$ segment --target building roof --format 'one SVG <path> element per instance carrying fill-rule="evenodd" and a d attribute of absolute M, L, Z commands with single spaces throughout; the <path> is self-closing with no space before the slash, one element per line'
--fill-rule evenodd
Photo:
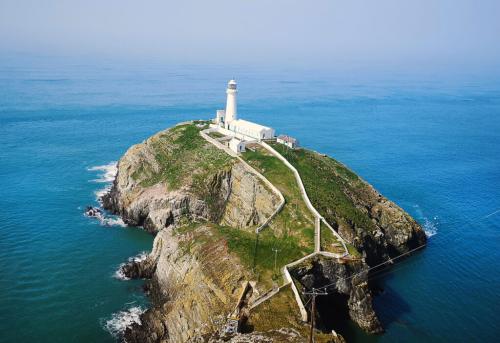
<path fill-rule="evenodd" d="M 244 141 L 242 140 L 241 140 L 235 137 L 232 137 L 230 140 L 230 142 L 236 143 L 237 142 L 238 144 Z"/>
<path fill-rule="evenodd" d="M 280 135 L 279 134 L 278 139 L 282 140 L 286 142 L 292 143 L 296 143 L 297 141 L 297 139 L 293 137 L 286 135 Z"/>
<path fill-rule="evenodd" d="M 251 130 L 271 130 L 271 128 L 258 124 L 248 121 L 242 119 L 238 119 L 230 122 L 230 125 L 235 125 L 240 127 L 244 127 Z"/>

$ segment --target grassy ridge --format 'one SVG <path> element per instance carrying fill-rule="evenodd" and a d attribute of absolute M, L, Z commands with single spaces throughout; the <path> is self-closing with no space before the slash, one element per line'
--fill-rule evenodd
<path fill-rule="evenodd" d="M 288 160 L 298 171 L 302 179 L 308 195 L 313 205 L 325 218 L 330 224 L 347 224 L 369 230 L 373 230 L 374 226 L 368 215 L 357 208 L 352 201 L 346 194 L 348 192 L 356 194 L 363 191 L 365 185 L 359 177 L 340 163 L 329 157 L 304 149 L 299 149 L 291 150 L 280 144 L 275 143 L 271 145 Z"/>
<path fill-rule="evenodd" d="M 231 165 L 233 158 L 204 140 L 199 133 L 205 126 L 198 127 L 196 124 L 186 124 L 176 126 L 163 133 L 153 137 L 150 142 L 156 160 L 160 167 L 160 172 L 153 172 L 150 166 L 143 165 L 137 172 L 142 173 L 147 172 L 148 177 L 141 181 L 141 185 L 147 187 L 155 184 L 159 182 L 164 182 L 168 184 L 170 188 L 177 189 L 189 179 L 190 183 L 194 186 L 201 186 L 206 177 L 226 167 Z"/>
<path fill-rule="evenodd" d="M 341 243 L 338 239 L 328 227 L 322 222 L 321 221 L 320 229 L 321 231 L 320 236 L 321 242 L 320 240 L 321 249 L 329 252 L 336 253 L 342 253 L 345 251 L 344 250 Z"/>
<path fill-rule="evenodd" d="M 290 336 L 280 334 L 280 329 L 286 326 L 295 330 L 304 338 L 309 337 L 309 325 L 304 325 L 300 316 L 298 306 L 296 303 L 293 292 L 290 285 L 282 288 L 277 294 L 267 301 L 256 307 L 252 312 L 246 327 L 243 328 L 244 331 L 247 327 L 258 332 L 266 332 L 266 336 L 272 337 L 275 342 L 290 342 Z M 330 333 L 315 332 L 315 342 L 320 343 L 332 342 L 332 338 Z"/>
<path fill-rule="evenodd" d="M 247 150 L 241 157 L 262 174 L 275 186 L 282 192 L 286 203 L 282 210 L 260 234 L 256 245 L 256 237 L 254 237 L 252 251 L 256 248 L 255 263 L 256 272 L 260 274 L 262 278 L 269 278 L 274 270 L 274 249 L 278 249 L 277 258 L 277 269 L 314 251 L 314 224 L 313 217 L 302 199 L 300 190 L 293 174 L 284 163 L 261 147 L 256 145 L 253 150 Z"/>

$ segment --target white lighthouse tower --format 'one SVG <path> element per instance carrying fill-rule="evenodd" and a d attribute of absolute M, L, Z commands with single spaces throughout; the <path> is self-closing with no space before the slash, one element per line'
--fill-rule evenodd
<path fill-rule="evenodd" d="M 226 90 L 227 98 L 225 114 L 225 125 L 227 129 L 228 127 L 230 122 L 238 119 L 237 116 L 237 98 L 236 100 L 237 92 L 237 84 L 235 80 L 231 79 L 228 83 L 227 89 Z"/>
<path fill-rule="evenodd" d="M 241 146 L 242 142 L 251 141 L 259 141 L 274 138 L 275 132 L 273 128 L 268 127 L 242 119 L 238 119 L 237 108 L 237 85 L 236 80 L 232 79 L 228 82 L 226 91 L 227 97 L 226 106 L 226 110 L 216 110 L 216 117 L 212 129 L 220 133 L 225 136 L 231 136 L 239 142 L 233 141 L 229 145 L 230 148 L 237 153 L 244 151 L 244 147 Z"/>

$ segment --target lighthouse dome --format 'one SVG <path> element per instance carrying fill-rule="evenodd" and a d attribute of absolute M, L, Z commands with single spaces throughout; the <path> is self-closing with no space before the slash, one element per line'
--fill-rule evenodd
<path fill-rule="evenodd" d="M 235 80 L 233 79 L 231 79 L 228 83 L 228 88 L 231 89 L 235 89 L 237 88 L 237 84 Z"/>

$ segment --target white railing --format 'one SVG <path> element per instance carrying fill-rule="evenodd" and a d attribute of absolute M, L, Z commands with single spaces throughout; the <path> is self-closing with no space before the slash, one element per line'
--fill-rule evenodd
<path fill-rule="evenodd" d="M 272 219 L 281 211 L 285 204 L 285 199 L 281 192 L 266 178 L 262 174 L 257 171 L 245 161 L 236 153 L 229 149 L 229 148 L 207 134 L 208 132 L 217 131 L 209 128 L 200 132 L 200 135 L 205 139 L 220 149 L 223 150 L 230 155 L 238 159 L 248 171 L 255 175 L 262 181 L 278 196 L 280 200 L 279 204 L 273 213 L 260 225 L 255 229 L 256 233 L 258 233 L 267 226 Z"/>
<path fill-rule="evenodd" d="M 331 226 L 321 215 L 314 207 L 311 202 L 308 196 L 299 173 L 297 170 L 289 161 L 273 148 L 265 142 L 260 142 L 260 144 L 283 162 L 293 173 L 299 185 L 300 190 L 304 200 L 307 206 L 312 213 L 329 228 L 332 232 L 339 240 L 341 242 L 345 252 L 344 256 L 348 255 L 348 251 L 346 246 L 345 241 Z M 315 251 L 319 252 L 320 250 L 318 246 L 320 243 L 320 225 L 315 222 L 315 241 Z"/>
<path fill-rule="evenodd" d="M 265 142 L 263 141 L 259 143 L 264 147 L 283 162 L 288 168 L 292 170 L 296 179 L 302 194 L 307 206 L 312 213 L 317 217 L 322 218 L 322 217 L 319 213 L 314 207 L 310 201 L 302 181 L 300 175 L 294 166 L 290 164 L 290 162 L 273 148 Z"/>
<path fill-rule="evenodd" d="M 318 255 L 324 256 L 330 258 L 342 258 L 348 255 L 348 251 L 344 240 L 319 213 L 312 204 L 308 196 L 299 173 L 295 167 L 285 158 L 273 148 L 261 140 L 260 144 L 283 162 L 293 173 L 298 184 L 304 201 L 309 209 L 315 217 L 315 250 L 314 252 L 288 264 L 283 267 L 283 272 L 285 281 L 285 285 L 289 283 L 291 287 L 298 305 L 302 320 L 307 322 L 308 318 L 308 313 L 305 307 L 300 294 L 290 274 L 288 268 L 296 266 L 306 260 L 314 257 Z M 281 192 L 266 178 L 252 167 L 237 154 L 218 141 L 207 135 L 208 132 L 220 132 L 225 130 L 214 126 L 208 129 L 200 131 L 200 135 L 208 141 L 237 159 L 252 173 L 256 175 L 278 195 L 280 199 L 280 204 L 272 214 L 255 230 L 258 234 L 281 210 L 285 204 L 285 200 Z M 320 223 L 323 222 L 341 242 L 345 252 L 341 254 L 322 251 L 319 250 L 320 240 Z M 255 307 L 277 293 L 267 296 L 257 304 L 253 304 Z"/>
<path fill-rule="evenodd" d="M 283 270 L 285 277 L 286 281 L 290 284 L 296 300 L 301 315 L 301 319 L 305 322 L 309 321 L 308 320 L 308 313 L 303 303 L 302 298 L 288 270 L 287 266 L 285 266 Z M 307 257 L 310 255 L 306 256 Z"/>

